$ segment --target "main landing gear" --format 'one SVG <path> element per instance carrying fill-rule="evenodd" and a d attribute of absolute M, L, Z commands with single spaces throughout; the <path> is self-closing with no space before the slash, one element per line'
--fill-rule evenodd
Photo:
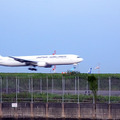
<path fill-rule="evenodd" d="M 28 68 L 28 70 L 34 71 L 38 71 L 37 70 L 36 68 Z"/>

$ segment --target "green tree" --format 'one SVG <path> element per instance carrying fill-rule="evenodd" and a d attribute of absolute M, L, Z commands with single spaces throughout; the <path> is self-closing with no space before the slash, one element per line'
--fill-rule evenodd
<path fill-rule="evenodd" d="M 89 75 L 88 77 L 88 81 L 91 92 L 92 91 L 94 97 L 94 101 L 96 105 L 97 98 L 98 84 L 98 79 L 93 75 Z"/>
<path fill-rule="evenodd" d="M 96 118 L 96 106 L 97 98 L 98 84 L 98 79 L 93 75 L 89 75 L 88 77 L 88 81 L 90 89 L 91 90 L 93 94 L 94 106 L 94 114 L 95 116 L 94 117 Z"/>

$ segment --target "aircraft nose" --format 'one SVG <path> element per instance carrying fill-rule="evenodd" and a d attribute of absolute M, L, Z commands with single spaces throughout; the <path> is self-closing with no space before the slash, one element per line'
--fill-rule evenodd
<path fill-rule="evenodd" d="M 84 60 L 83 58 L 79 58 L 79 60 L 80 62 Z"/>

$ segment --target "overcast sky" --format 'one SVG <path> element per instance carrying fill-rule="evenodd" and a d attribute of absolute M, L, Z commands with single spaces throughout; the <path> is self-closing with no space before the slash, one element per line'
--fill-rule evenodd
<path fill-rule="evenodd" d="M 93 73 L 97 73 L 97 70 L 94 69 L 97 65 L 100 65 L 100 73 L 120 73 L 120 12 L 120 0 L 0 0 L 0 54 L 3 56 L 20 56 L 35 55 L 52 54 L 56 50 L 58 54 L 76 54 L 85 59 L 77 66 L 77 70 L 83 73 L 87 73 L 89 68 L 91 67 L 93 68 Z M 6 67 L 0 67 L 0 72 L 28 72 L 27 67 L 20 67 L 16 68 Z M 67 71 L 72 68 L 72 65 L 68 66 L 57 66 L 57 72 Z M 37 72 L 51 72 L 52 69 L 39 68 Z"/>

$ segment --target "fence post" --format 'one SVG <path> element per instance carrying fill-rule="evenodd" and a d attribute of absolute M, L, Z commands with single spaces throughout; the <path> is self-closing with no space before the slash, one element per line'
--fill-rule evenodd
<path fill-rule="evenodd" d="M 17 79 L 17 84 L 18 82 L 17 87 L 18 85 L 17 93 L 20 93 L 20 89 L 19 84 L 20 86 L 19 76 Z"/>
<path fill-rule="evenodd" d="M 88 89 L 88 79 L 87 81 L 86 90 L 85 94 L 88 95 L 89 90 Z"/>
<path fill-rule="evenodd" d="M 6 75 L 6 94 L 8 94 L 8 77 Z"/>
<path fill-rule="evenodd" d="M 65 82 L 64 81 L 64 77 L 62 75 L 62 89 L 63 93 L 62 98 L 62 118 L 64 119 L 65 118 L 64 109 L 64 92 L 65 86 L 64 88 Z"/>
<path fill-rule="evenodd" d="M 40 93 L 42 93 L 42 76 L 40 79 Z"/>
<path fill-rule="evenodd" d="M 100 78 L 98 76 L 98 95 L 100 95 Z"/>
<path fill-rule="evenodd" d="M 65 90 L 64 85 L 64 77 L 62 75 L 62 89 L 63 93 L 62 98 L 62 103 L 64 103 L 64 88 Z"/>
<path fill-rule="evenodd" d="M 78 105 L 79 103 L 79 76 L 78 78 Z"/>
<path fill-rule="evenodd" d="M 109 113 L 108 118 L 111 119 L 112 119 L 111 112 L 111 98 L 110 100 L 111 96 L 111 78 L 109 76 Z"/>
<path fill-rule="evenodd" d="M 79 95 L 79 75 L 78 77 L 78 119 L 80 119 L 80 108 Z"/>
<path fill-rule="evenodd" d="M 47 104 L 48 102 L 48 76 L 46 77 L 47 83 L 46 81 L 47 85 Z"/>
<path fill-rule="evenodd" d="M 75 96 L 76 94 L 76 75 L 75 77 Z"/>
<path fill-rule="evenodd" d="M 54 86 L 53 77 L 52 78 L 52 95 L 53 93 Z"/>
<path fill-rule="evenodd" d="M 1 119 L 3 115 L 2 114 L 2 77 L 0 75 L 0 85 L 1 89 L 1 93 L 0 97 L 1 95 L 0 100 L 0 119 Z"/>
<path fill-rule="evenodd" d="M 2 103 L 2 77 L 0 75 L 0 86 L 1 90 L 0 91 L 1 91 L 0 96 L 0 103 Z"/>
<path fill-rule="evenodd" d="M 31 79 L 29 75 L 29 93 L 31 93 Z"/>
<path fill-rule="evenodd" d="M 109 105 L 111 102 L 110 98 L 111 96 L 111 78 L 109 76 Z"/>
<path fill-rule="evenodd" d="M 17 81 L 18 81 L 16 76 L 16 102 L 17 104 L 17 91 L 18 93 L 17 88 L 18 82 Z"/>
<path fill-rule="evenodd" d="M 31 103 L 33 103 L 33 78 L 31 76 Z"/>

